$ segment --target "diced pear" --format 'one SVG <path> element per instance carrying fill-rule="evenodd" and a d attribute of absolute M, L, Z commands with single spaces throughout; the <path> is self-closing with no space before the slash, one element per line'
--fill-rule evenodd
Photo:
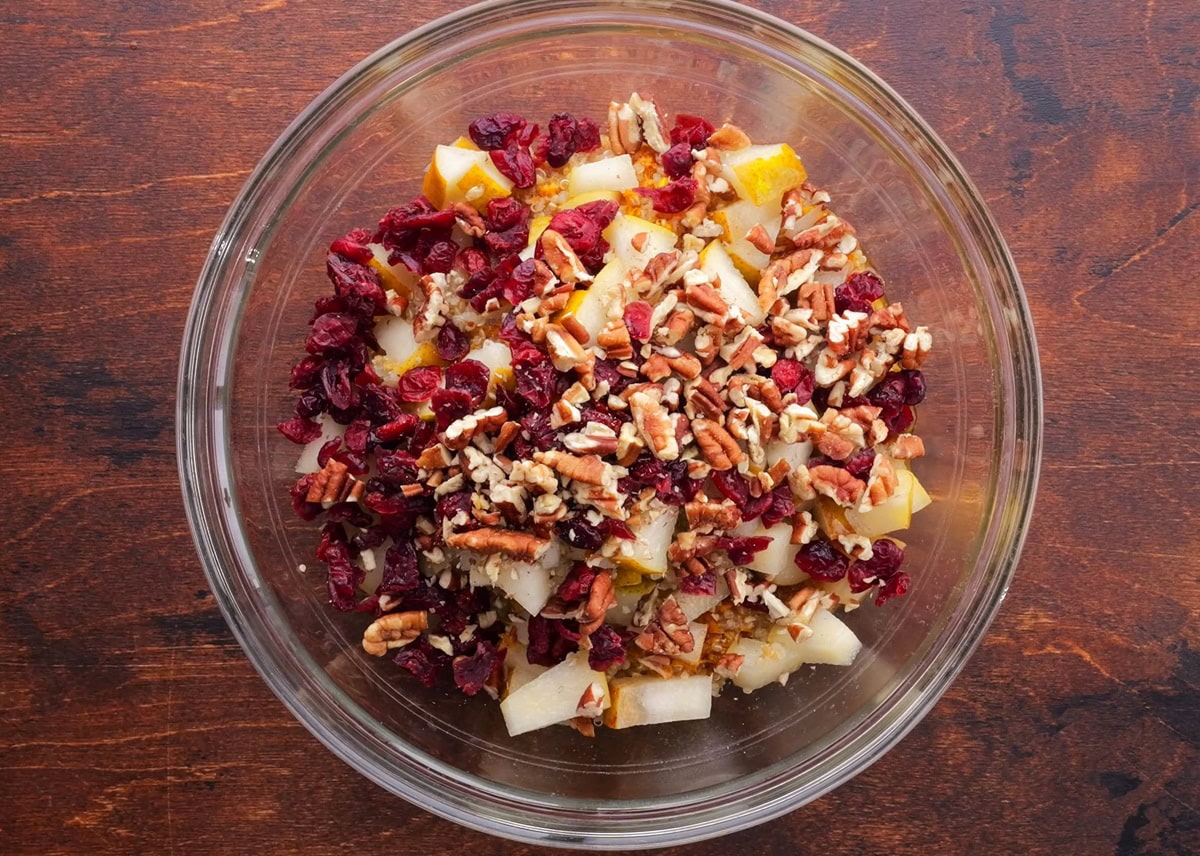
<path fill-rule="evenodd" d="M 759 304 L 757 294 L 734 264 L 720 241 L 714 240 L 700 252 L 700 266 L 702 271 L 719 281 L 718 291 L 726 303 L 740 308 L 746 321 L 752 325 L 761 324 L 765 314 Z"/>
<path fill-rule="evenodd" d="M 596 190 L 569 197 L 560 207 L 560 210 L 571 209 L 593 202 L 601 201 L 620 202 L 620 193 L 614 190 Z"/>
<path fill-rule="evenodd" d="M 790 522 L 782 522 L 768 528 L 763 525 L 759 519 L 739 525 L 733 532 L 737 537 L 766 537 L 770 539 L 768 547 L 756 553 L 746 567 L 771 577 L 776 585 L 791 585 L 801 580 L 804 574 L 795 566 L 794 559 L 799 547 L 790 543 L 792 528 Z"/>
<path fill-rule="evenodd" d="M 777 626 L 773 627 L 768 637 L 771 642 L 780 646 L 785 653 L 785 659 L 796 664 L 791 670 L 802 664 L 822 664 L 842 666 L 850 666 L 862 647 L 860 640 L 843 622 L 827 610 L 817 609 L 808 626 L 813 631 L 811 636 L 797 642 L 792 640 L 785 627 Z"/>
<path fill-rule="evenodd" d="M 857 534 L 873 537 L 897 530 L 906 529 L 910 525 L 913 506 L 916 480 L 909 470 L 901 470 L 896 472 L 898 483 L 896 492 L 886 500 L 864 512 L 849 508 L 845 512 L 846 520 Z"/>
<path fill-rule="evenodd" d="M 551 219 L 549 216 L 540 216 L 531 219 L 530 226 L 528 244 L 527 248 L 531 250 L 535 248 L 540 237 L 547 227 Z"/>
<path fill-rule="evenodd" d="M 644 269 L 650 260 L 656 256 L 674 249 L 678 240 L 678 235 L 671 229 L 632 215 L 619 214 L 603 232 L 603 237 L 609 242 L 613 256 L 622 262 L 626 269 Z M 637 236 L 646 235 L 644 241 Z M 641 249 L 635 249 L 635 238 L 637 244 Z"/>
<path fill-rule="evenodd" d="M 680 591 L 674 592 L 674 596 L 682 611 L 689 621 L 694 621 L 699 617 L 712 609 L 728 596 L 728 587 L 723 577 L 718 575 L 715 592 L 711 595 L 690 594 Z"/>
<path fill-rule="evenodd" d="M 606 697 L 611 697 L 604 672 L 593 671 L 588 664 L 587 653 L 579 651 L 569 655 L 564 661 L 534 677 L 507 696 L 499 705 L 510 736 L 516 736 L 574 718 L 584 693 L 591 684 L 598 684 Z"/>
<path fill-rule="evenodd" d="M 376 323 L 374 329 L 376 339 L 383 353 L 373 359 L 377 371 L 382 375 L 391 373 L 398 377 L 413 368 L 426 365 L 439 365 L 441 361 L 433 342 L 417 343 L 411 320 L 393 316 L 386 316 Z"/>
<path fill-rule="evenodd" d="M 710 716 L 712 699 L 712 679 L 707 673 L 693 676 L 668 678 L 653 676 L 638 676 L 614 679 L 610 685 L 611 707 L 604 713 L 604 723 L 614 729 L 679 721 L 705 719 Z"/>
<path fill-rule="evenodd" d="M 835 540 L 841 537 L 855 534 L 856 530 L 848 520 L 846 511 L 834 500 L 825 496 L 819 496 L 812 510 L 814 518 L 826 538 L 830 540 Z"/>
<path fill-rule="evenodd" d="M 527 657 L 527 646 L 518 642 L 512 642 L 505 645 L 506 653 L 504 663 L 505 681 L 503 694 L 505 698 L 548 670 L 546 666 L 529 663 Z"/>
<path fill-rule="evenodd" d="M 321 469 L 318 463 L 318 454 L 321 447 L 329 440 L 342 437 L 345 433 L 347 426 L 339 424 L 327 413 L 322 413 L 317 420 L 321 427 L 321 435 L 316 439 L 306 444 L 302 449 L 295 467 L 295 471 L 302 474 L 313 473 Z"/>
<path fill-rule="evenodd" d="M 847 612 L 853 611 L 871 596 L 871 589 L 861 592 L 851 592 L 848 575 L 836 581 L 826 581 L 812 580 L 811 582 L 815 587 L 836 597 L 839 605 Z"/>
<path fill-rule="evenodd" d="M 565 308 L 555 316 L 557 321 L 570 314 L 587 330 L 590 337 L 590 344 L 594 344 L 600 332 L 607 325 L 609 307 L 622 301 L 622 289 L 626 271 L 624 265 L 615 259 L 606 264 L 597 274 L 587 289 L 573 292 Z"/>
<path fill-rule="evenodd" d="M 561 551 L 558 540 L 552 540 L 544 555 L 535 562 L 518 561 L 507 563 L 501 567 L 495 584 L 532 615 L 537 615 L 545 605 L 552 593 L 551 578 L 561 559 Z"/>
<path fill-rule="evenodd" d="M 781 646 L 742 636 L 732 647 L 729 653 L 743 656 L 743 662 L 732 679 L 734 684 L 744 690 L 750 692 L 777 681 L 786 672 L 791 671 L 790 662 Z"/>
<path fill-rule="evenodd" d="M 660 575 L 666 573 L 668 566 L 667 552 L 674 536 L 678 513 L 678 507 L 663 507 L 645 523 L 632 529 L 635 536 L 632 553 L 628 555 L 620 554 L 614 560 L 618 566 L 625 569 L 634 570 L 646 575 Z"/>
<path fill-rule="evenodd" d="M 693 646 L 692 651 L 675 655 L 674 659 L 680 662 L 695 666 L 699 664 L 702 653 L 703 646 L 708 630 L 707 623 L 691 622 L 689 628 L 693 638 Z"/>
<path fill-rule="evenodd" d="M 761 269 L 769 263 L 770 256 L 757 248 L 746 239 L 747 233 L 757 225 L 762 226 L 771 242 L 776 241 L 782 222 L 781 205 L 777 202 L 759 206 L 746 199 L 741 199 L 710 214 L 710 218 L 724 229 L 721 239 L 734 263 L 743 275 L 756 282 Z"/>
<path fill-rule="evenodd" d="M 419 279 L 417 275 L 402 264 L 393 265 L 388 262 L 389 252 L 382 244 L 372 243 L 367 246 L 372 251 L 373 257 L 368 264 L 379 273 L 384 290 L 392 290 L 411 299 L 411 295 L 418 290 Z"/>
<path fill-rule="evenodd" d="M 780 440 L 771 440 L 764 449 L 768 469 L 780 460 L 786 460 L 790 466 L 793 472 L 807 466 L 813 447 L 812 441 L 808 438 L 792 443 L 787 443 Z"/>
<path fill-rule="evenodd" d="M 570 171 L 568 179 L 568 190 L 571 197 L 598 191 L 619 191 L 631 190 L 639 184 L 630 155 L 624 154 L 576 166 Z"/>
<path fill-rule="evenodd" d="M 800 159 L 792 148 L 786 144 L 755 145 L 742 149 L 723 153 L 722 158 L 724 166 L 723 175 L 741 199 L 747 200 L 756 206 L 778 205 L 785 192 L 801 184 L 806 178 L 806 172 Z"/>
<path fill-rule="evenodd" d="M 513 183 L 498 170 L 491 158 L 489 153 L 455 146 L 438 145 L 423 184 L 423 193 L 438 209 L 455 202 L 468 202 L 482 210 L 491 199 L 507 196 L 512 192 Z"/>
<path fill-rule="evenodd" d="M 488 339 L 467 354 L 465 358 L 475 360 L 490 368 L 494 382 L 506 384 L 512 376 L 512 355 L 509 346 L 503 342 L 493 339 Z"/>

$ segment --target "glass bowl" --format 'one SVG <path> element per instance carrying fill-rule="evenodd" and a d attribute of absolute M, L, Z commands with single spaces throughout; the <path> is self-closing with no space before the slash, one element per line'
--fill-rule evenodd
<path fill-rule="evenodd" d="M 990 214 L 957 162 L 905 102 L 852 58 L 795 27 L 736 4 L 703 0 L 527 0 L 475 6 L 414 31 L 380 50 L 337 81 L 296 119 L 259 164 L 224 219 L 198 283 L 183 344 L 178 410 L 179 464 L 189 520 L 203 565 L 226 619 L 256 668 L 293 714 L 333 752 L 386 789 L 458 823 L 510 838 L 586 848 L 626 850 L 702 839 L 754 825 L 810 802 L 870 765 L 920 720 L 962 667 L 997 610 L 1011 578 L 1032 508 L 1040 449 L 1040 387 L 1035 342 L 1016 270 Z M 292 410 L 288 368 L 301 352 L 313 300 L 328 288 L 322 263 L 329 241 L 415 195 L 432 147 L 461 134 L 473 117 L 505 108 L 542 120 L 561 109 L 603 119 L 608 102 L 638 90 L 666 108 L 735 122 L 758 141 L 788 141 L 802 154 L 813 182 L 832 191 L 835 208 L 853 222 L 896 299 L 936 333 L 920 427 L 930 453 L 917 468 L 936 500 L 905 534 L 914 589 L 882 610 L 865 606 L 847 619 L 866 647 L 852 667 L 803 670 L 788 683 L 745 695 L 728 690 L 707 721 L 603 733 L 591 742 L 564 727 L 508 738 L 496 704 L 443 688 L 425 689 L 360 649 L 363 616 L 338 614 L 328 606 L 322 574 L 298 569 L 312 558 L 317 529 L 292 517 L 288 496 L 297 451 L 273 427 Z"/>

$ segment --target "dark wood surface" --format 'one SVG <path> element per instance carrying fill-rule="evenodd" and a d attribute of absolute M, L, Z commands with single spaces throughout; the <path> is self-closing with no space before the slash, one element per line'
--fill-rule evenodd
<path fill-rule="evenodd" d="M 269 693 L 225 628 L 191 547 L 177 484 L 172 424 L 178 347 L 193 284 L 219 219 L 258 158 L 292 117 L 342 71 L 394 35 L 454 7 L 444 0 L 416 4 L 206 0 L 101 3 L 0 2 L 0 455 L 6 482 L 0 542 L 0 853 L 509 853 L 535 851 L 459 829 L 375 788 L 322 748 Z M 1045 460 L 1037 513 L 1017 579 L 992 631 L 951 691 L 902 744 L 843 789 L 742 838 L 673 849 L 685 854 L 822 852 L 1200 853 L 1200 523 L 1194 510 L 1200 473 L 1197 271 L 1200 267 L 1200 7 L 1188 0 L 1106 3 L 1064 0 L 849 0 L 758 4 L 856 54 L 906 96 L 964 162 L 1000 222 L 1024 276 L 1041 343 L 1047 395 Z"/>

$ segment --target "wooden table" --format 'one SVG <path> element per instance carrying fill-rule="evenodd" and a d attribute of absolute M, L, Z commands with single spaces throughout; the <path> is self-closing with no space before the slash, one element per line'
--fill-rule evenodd
<path fill-rule="evenodd" d="M 0 3 L 0 377 L 0 454 L 7 483 L 0 555 L 0 853 L 535 853 L 455 827 L 377 789 L 323 749 L 270 694 L 226 629 L 192 550 L 177 484 L 172 423 L 178 346 L 194 282 L 215 227 L 252 166 L 286 124 L 336 76 L 388 39 L 457 5 L 208 0 L 103 4 L 64 1 Z M 933 713 L 886 758 L 832 795 L 738 840 L 741 852 L 1200 853 L 1200 532 L 1194 506 L 1200 472 L 1197 278 L 1200 240 L 1200 8 L 1187 0 L 1101 4 L 1063 0 L 852 0 L 843 3 L 763 2 L 757 4 L 852 51 L 906 96 L 964 162 L 1000 222 L 1024 275 L 1041 343 L 1047 402 L 1045 460 L 1037 515 L 1014 587 L 983 646 Z M 671 852 L 719 855 L 734 845 L 717 840 Z"/>

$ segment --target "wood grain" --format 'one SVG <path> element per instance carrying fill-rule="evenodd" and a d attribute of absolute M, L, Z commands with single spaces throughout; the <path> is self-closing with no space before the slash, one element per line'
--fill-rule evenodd
<path fill-rule="evenodd" d="M 172 423 L 177 349 L 195 277 L 223 212 L 256 160 L 291 118 L 343 70 L 394 35 L 453 8 L 443 0 L 418 5 L 312 2 L 95 3 L 0 3 L 0 455 L 7 478 L 0 584 L 0 851 L 5 853 L 372 852 L 501 854 L 538 852 L 459 829 L 373 787 L 319 746 L 267 691 L 225 628 L 194 557 L 176 484 Z M 738 840 L 744 852 L 1200 853 L 1200 534 L 1194 502 L 1200 471 L 1195 278 L 1200 262 L 1199 8 L 1184 1 L 1092 5 L 1068 0 L 807 2 L 757 4 L 852 51 L 906 96 L 960 157 L 994 211 L 1022 268 L 1040 339 L 1047 397 L 1045 465 L 1036 519 L 1016 582 L 990 635 L 947 696 L 900 746 L 848 785 L 808 807 Z M 731 844 L 717 840 L 670 853 L 724 854 Z"/>

